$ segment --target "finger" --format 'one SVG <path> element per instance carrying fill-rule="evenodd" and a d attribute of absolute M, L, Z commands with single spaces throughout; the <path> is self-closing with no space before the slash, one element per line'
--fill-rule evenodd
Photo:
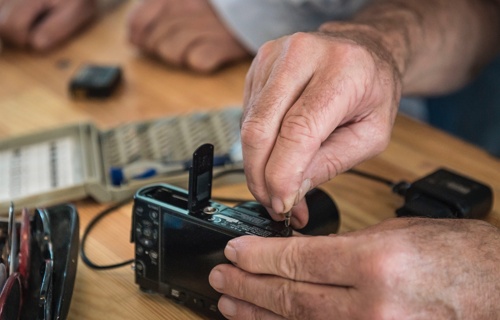
<path fill-rule="evenodd" d="M 306 226 L 309 220 L 309 213 L 307 204 L 305 198 L 302 198 L 297 205 L 296 205 L 292 208 L 291 225 L 292 227 L 296 229 L 300 229 Z"/>
<path fill-rule="evenodd" d="M 322 77 L 318 69 L 315 75 L 304 89 L 301 95 L 283 117 L 279 133 L 266 165 L 265 173 L 268 192 L 274 196 L 273 209 L 277 210 L 276 204 L 283 207 L 286 212 L 294 205 L 300 201 L 311 188 L 317 185 L 316 181 L 327 181 L 357 163 L 367 150 L 358 149 L 352 150 L 341 147 L 351 143 L 361 145 L 369 150 L 374 149 L 379 145 L 370 146 L 367 142 L 373 142 L 372 137 L 367 141 L 359 140 L 367 136 L 366 133 L 372 134 L 374 130 L 364 133 L 357 129 L 358 135 L 339 135 L 339 138 L 350 138 L 356 141 L 345 140 L 341 145 L 329 144 L 327 152 L 323 152 L 320 160 L 326 160 L 325 162 L 315 161 L 316 168 L 311 163 L 321 149 L 326 150 L 325 142 L 333 133 L 335 137 L 337 127 L 347 121 L 352 121 L 354 115 L 349 114 L 354 107 L 353 103 L 359 101 L 357 97 L 353 97 L 354 92 L 349 92 L 349 87 L 354 87 L 350 79 L 345 79 L 341 73 L 329 72 L 328 74 L 339 77 L 329 78 Z M 305 175 L 307 168 L 313 168 L 315 172 L 309 172 Z M 382 138 L 386 142 L 388 137 L 386 133 Z M 369 125 L 362 128 L 369 129 Z M 370 123 L 378 126 L 378 123 Z M 378 134 L 377 139 L 381 138 Z"/>
<path fill-rule="evenodd" d="M 265 172 L 268 160 L 279 133 L 283 118 L 288 110 L 295 102 L 313 75 L 314 66 L 310 65 L 307 58 L 300 68 L 290 68 L 290 65 L 296 64 L 299 59 L 298 55 L 285 53 L 277 57 L 272 53 L 267 53 L 265 48 L 259 51 L 252 81 L 253 88 L 251 88 L 252 93 L 249 97 L 242 122 L 241 135 L 247 180 L 250 189 L 257 200 L 267 206 L 271 206 L 275 212 L 280 213 L 290 210 L 293 204 L 284 207 L 282 200 L 269 193 L 265 176 Z M 272 51 L 274 45 L 281 46 L 281 42 L 268 44 Z"/>
<path fill-rule="evenodd" d="M 384 150 L 387 146 L 390 140 L 390 128 L 392 128 L 392 117 L 372 115 L 359 122 L 350 124 L 348 126 L 336 128 L 329 138 L 323 142 L 320 148 L 316 153 L 305 171 L 304 176 L 311 178 L 311 185 L 316 186 L 321 184 L 331 179 L 338 174 L 376 155 Z M 345 150 L 340 153 L 339 150 Z"/>
<path fill-rule="evenodd" d="M 228 319 L 240 319 L 244 320 L 246 319 L 251 320 L 256 319 L 281 320 L 286 319 L 268 310 L 258 307 L 254 305 L 241 300 L 235 299 L 231 297 L 226 295 L 221 297 L 218 303 L 218 307 L 220 312 Z"/>
<path fill-rule="evenodd" d="M 192 44 L 203 39 L 205 37 L 210 37 L 210 34 L 204 32 L 200 33 L 186 28 L 180 28 L 174 27 L 166 33 L 158 47 L 155 51 L 158 56 L 163 60 L 171 64 L 178 66 L 184 66 L 186 55 Z"/>
<path fill-rule="evenodd" d="M 170 32 L 174 35 L 177 29 L 182 29 L 182 25 L 183 19 L 175 18 L 170 18 L 168 19 L 157 19 L 157 21 L 149 26 L 148 32 L 144 34 L 143 39 L 141 39 L 140 48 L 145 51 L 153 54 L 157 52 L 159 47 L 164 43 L 168 43 L 169 47 L 173 45 L 168 42 Z"/>
<path fill-rule="evenodd" d="M 72 1 L 68 2 L 62 2 L 62 4 L 52 9 L 45 19 L 37 26 L 33 30 L 30 39 L 30 43 L 34 49 L 42 51 L 50 49 L 67 39 L 72 34 L 82 27 L 86 23 L 96 16 L 97 12 L 97 7 L 85 1 Z"/>
<path fill-rule="evenodd" d="M 261 46 L 253 60 L 247 73 L 245 80 L 243 103 L 243 114 L 240 121 L 240 128 L 243 127 L 243 123 L 247 117 L 247 114 L 252 112 L 253 106 L 252 101 L 257 100 L 257 96 L 259 96 L 263 86 L 267 81 L 270 72 L 280 50 L 275 49 L 280 47 L 281 40 L 271 40 Z M 270 198 L 264 183 L 265 179 L 264 172 L 265 167 L 261 164 L 244 161 L 245 172 L 248 188 L 256 199 L 265 206 L 267 210 L 273 219 L 278 221 L 284 219 L 282 213 L 278 214 L 273 210 Z M 243 154 L 258 154 L 259 150 L 254 148 L 259 144 L 254 144 L 252 136 L 248 137 L 248 145 L 246 136 L 243 136 L 241 140 Z M 247 124 L 248 127 L 253 124 Z"/>
<path fill-rule="evenodd" d="M 253 307 L 233 299 L 234 304 L 231 309 L 223 305 L 235 314 L 234 319 L 260 319 L 254 312 L 263 313 L 262 309 L 270 311 L 287 319 L 345 319 L 348 311 L 353 305 L 353 300 L 356 295 L 350 294 L 353 289 L 349 288 L 295 281 L 274 276 L 251 274 L 231 265 L 219 265 L 214 268 L 209 276 L 209 282 L 217 291 L 261 308 Z"/>
<path fill-rule="evenodd" d="M 131 43 L 139 47 L 143 47 L 147 38 L 149 32 L 157 22 L 163 20 L 161 19 L 167 20 L 171 18 L 168 9 L 168 1 L 158 0 L 154 0 L 150 1 L 141 1 L 131 12 L 128 18 L 129 39 Z"/>
<path fill-rule="evenodd" d="M 195 43 L 187 53 L 185 59 L 187 65 L 192 69 L 201 72 L 212 72 L 229 63 L 241 60 L 249 57 L 249 53 L 233 39 L 217 37 L 219 39 L 206 39 Z"/>
<path fill-rule="evenodd" d="M 49 4 L 44 1 L 34 1 L 30 2 L 26 1 L 10 1 L 3 4 L 0 14 L 0 33 L 1 37 L 18 46 L 22 47 L 27 45 L 30 30 L 35 23 L 37 19 L 49 9 Z"/>
<path fill-rule="evenodd" d="M 228 62 L 244 58 L 248 55 L 241 45 L 220 26 L 213 16 L 203 14 L 192 17 L 192 20 L 188 21 L 184 18 L 166 20 L 157 25 L 148 40 L 148 48 L 152 51 L 157 51 L 158 55 L 166 61 L 176 65 L 186 65 L 195 70 L 202 72 L 208 72 L 213 71 Z"/>
<path fill-rule="evenodd" d="M 251 273 L 276 275 L 284 278 L 307 282 L 329 284 L 339 286 L 355 286 L 358 281 L 362 281 L 365 271 L 364 266 L 361 265 L 364 250 L 364 246 L 356 247 L 357 242 L 355 237 L 329 236 L 274 238 L 267 238 L 244 236 L 229 241 L 224 252 L 226 257 L 240 268 Z M 366 259 L 370 259 L 367 254 Z"/>
<path fill-rule="evenodd" d="M 255 199 L 265 206 L 271 215 L 275 214 L 271 207 L 271 201 L 265 187 L 264 166 L 262 163 L 256 163 L 245 160 L 245 154 L 258 154 L 259 149 L 253 149 L 259 145 L 254 143 L 252 135 L 248 136 L 245 133 L 241 138 L 244 170 L 248 187 Z M 255 97 L 259 95 L 262 87 L 257 87 L 257 83 L 260 83 L 259 78 L 268 78 L 268 74 L 262 75 L 262 71 L 268 71 L 271 67 L 273 59 L 272 58 L 265 60 L 260 57 L 267 55 L 262 51 L 272 46 L 269 42 L 259 49 L 259 52 L 252 62 L 245 79 L 243 113 L 240 122 L 240 132 L 248 113 L 252 110 L 253 106 L 250 102 L 256 99 Z M 247 121 L 246 127 L 252 126 L 254 123 Z M 267 50 L 272 56 L 273 50 Z"/>
<path fill-rule="evenodd" d="M 168 21 L 163 21 L 155 26 L 155 31 L 154 38 L 148 39 L 148 44 L 149 50 L 154 52 L 165 61 L 178 66 L 184 65 L 186 52 L 188 51 L 193 43 L 202 39 L 211 37 L 212 33 L 195 25 L 190 23 L 186 23 L 186 18 L 180 19 L 171 19 Z"/>
<path fill-rule="evenodd" d="M 258 96 L 269 80 L 269 76 L 273 70 L 277 60 L 278 60 L 282 54 L 283 47 L 286 45 L 287 37 L 269 41 L 260 47 L 253 61 L 250 69 L 254 70 L 250 88 L 251 95 L 254 99 Z"/>
<path fill-rule="evenodd" d="M 267 81 L 272 65 L 276 59 L 276 58 L 279 53 L 275 48 L 280 46 L 281 40 L 270 40 L 260 47 L 257 54 L 254 58 L 246 75 L 245 81 L 243 105 L 244 111 L 242 119 L 244 119 L 246 113 L 251 106 L 250 103 L 250 99 L 255 99 L 254 97 L 258 95 L 263 86 Z"/>
<path fill-rule="evenodd" d="M 283 42 L 282 38 L 277 40 L 272 40 L 267 42 L 259 48 L 257 54 L 253 59 L 249 69 L 246 75 L 245 81 L 243 105 L 243 114 L 240 127 L 247 115 L 253 108 L 251 101 L 257 100 L 258 97 L 261 91 L 269 79 L 269 74 L 271 73 L 274 64 L 280 53 L 281 43 Z"/>
<path fill-rule="evenodd" d="M 251 94 L 251 89 L 253 85 L 253 81 L 252 80 L 254 73 L 254 66 L 255 58 L 254 58 L 245 76 L 244 88 L 243 97 L 243 112 L 245 112 L 245 109 L 247 105 L 248 107 L 248 102 L 252 93 Z M 243 116 L 240 120 L 240 128 L 242 122 Z"/>

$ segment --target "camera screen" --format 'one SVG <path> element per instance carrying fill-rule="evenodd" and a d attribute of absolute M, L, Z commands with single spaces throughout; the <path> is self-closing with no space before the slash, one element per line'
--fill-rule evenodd
<path fill-rule="evenodd" d="M 163 215 L 162 232 L 163 243 L 162 250 L 162 282 L 191 291 L 215 300 L 220 296 L 209 284 L 208 280 L 208 276 L 213 267 L 221 263 L 229 263 L 225 258 L 223 252 L 225 246 L 232 237 L 206 227 L 202 227 L 192 221 L 187 221 L 174 215 L 166 214 Z"/>

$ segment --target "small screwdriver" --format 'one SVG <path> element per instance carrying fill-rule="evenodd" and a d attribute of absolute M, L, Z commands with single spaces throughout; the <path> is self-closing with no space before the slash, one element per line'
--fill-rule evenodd
<path fill-rule="evenodd" d="M 292 216 L 291 211 L 289 211 L 285 213 L 285 226 L 288 227 L 290 226 L 291 214 Z"/>

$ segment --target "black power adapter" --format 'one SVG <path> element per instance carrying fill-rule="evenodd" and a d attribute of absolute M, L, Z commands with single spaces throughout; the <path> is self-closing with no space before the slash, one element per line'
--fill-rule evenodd
<path fill-rule="evenodd" d="M 110 97 L 117 88 L 122 80 L 122 71 L 119 66 L 97 65 L 91 64 L 87 64 L 82 66 L 72 78 L 69 84 L 69 89 L 70 95 L 74 98 L 95 98 L 102 99 Z"/>
<path fill-rule="evenodd" d="M 411 184 L 405 183 L 401 183 L 397 184 L 393 187 L 393 191 L 405 197 L 405 204 L 400 208 L 396 210 L 397 217 L 412 217 L 417 216 L 433 218 L 455 218 L 478 219 L 483 218 L 489 213 L 492 208 L 493 202 L 493 194 L 492 189 L 488 186 L 479 182 L 446 169 L 442 168 L 418 180 Z"/>

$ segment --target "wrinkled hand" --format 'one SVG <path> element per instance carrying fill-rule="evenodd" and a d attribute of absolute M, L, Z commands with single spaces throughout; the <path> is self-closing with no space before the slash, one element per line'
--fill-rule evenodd
<path fill-rule="evenodd" d="M 307 209 L 303 199 L 306 192 L 342 172 L 382 151 L 388 144 L 399 101 L 401 86 L 399 74 L 389 55 L 373 41 L 351 35 L 316 33 L 298 33 L 264 44 L 260 49 L 247 75 L 244 102 L 244 113 L 241 130 L 244 164 L 249 188 L 258 201 L 262 203 L 276 220 L 283 220 L 283 215 L 276 215 L 289 211 L 293 206 L 292 226 L 300 228 L 306 225 L 308 218 Z"/>
<path fill-rule="evenodd" d="M 61 43 L 90 20 L 97 15 L 97 0 L 0 0 L 0 38 L 17 46 L 25 48 L 30 47 L 36 50 L 42 51 L 50 49 Z"/>
<path fill-rule="evenodd" d="M 499 295 L 500 277 L 500 230 L 484 222 L 472 220 L 401 219 L 389 220 L 367 229 L 342 235 L 282 238 L 262 238 L 254 236 L 245 236 L 231 240 L 225 248 L 225 256 L 236 265 L 218 265 L 212 271 L 208 280 L 216 290 L 224 294 L 219 301 L 219 309 L 229 319 L 439 319 L 495 319 L 500 313 Z"/>
<path fill-rule="evenodd" d="M 140 2 L 137 7 L 133 10 L 129 20 L 129 35 L 131 43 L 135 45 L 144 51 L 158 57 L 166 62 L 176 66 L 187 67 L 200 72 L 210 72 L 215 70 L 227 63 L 242 59 L 250 55 L 229 32 L 215 14 L 206 0 L 149 0 Z"/>

